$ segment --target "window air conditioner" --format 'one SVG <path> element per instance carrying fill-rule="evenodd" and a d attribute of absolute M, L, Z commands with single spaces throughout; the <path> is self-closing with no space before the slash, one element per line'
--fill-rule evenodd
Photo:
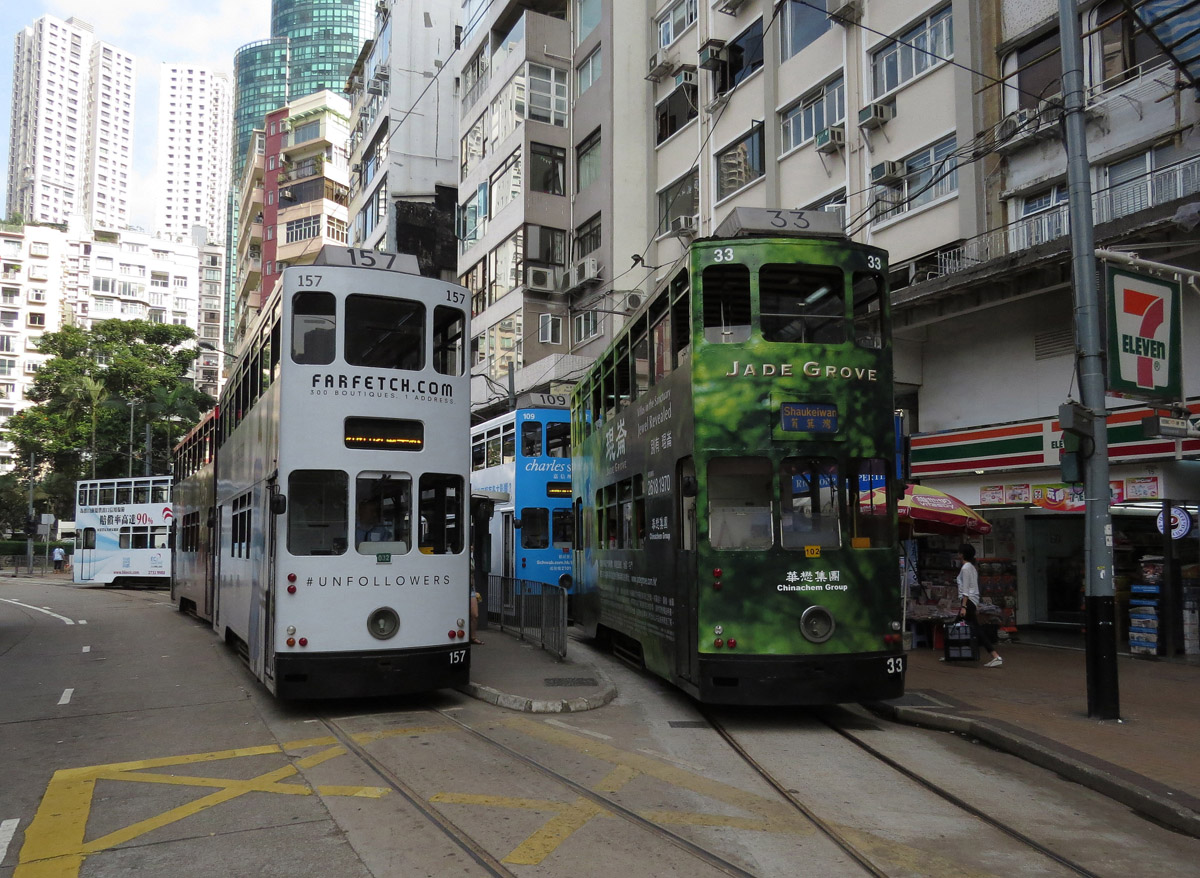
<path fill-rule="evenodd" d="M 676 88 L 688 85 L 695 86 L 697 82 L 695 67 L 689 67 L 686 66 L 674 74 L 674 83 Z"/>
<path fill-rule="evenodd" d="M 826 0 L 826 12 L 828 17 L 838 19 L 842 19 L 854 21 L 859 17 L 860 11 L 860 5 L 859 0 Z"/>
<path fill-rule="evenodd" d="M 895 104 L 889 101 L 873 103 L 861 109 L 858 118 L 858 124 L 860 128 L 874 129 L 881 126 L 895 117 Z"/>
<path fill-rule="evenodd" d="M 672 218 L 670 225 L 670 231 L 674 234 L 681 234 L 694 235 L 696 230 L 696 217 L 692 215 L 683 215 Z"/>
<path fill-rule="evenodd" d="M 717 11 L 729 15 L 736 15 L 738 11 L 744 4 L 746 0 L 720 0 L 716 6 Z"/>
<path fill-rule="evenodd" d="M 872 167 L 871 172 L 871 184 L 884 185 L 899 182 L 905 176 L 904 163 L 896 161 L 886 160 Z"/>
<path fill-rule="evenodd" d="M 558 269 L 537 267 L 529 267 L 526 271 L 526 288 L 531 291 L 546 292 L 558 292 L 561 283 L 561 279 Z"/>
<path fill-rule="evenodd" d="M 826 154 L 835 153 L 845 145 L 845 129 L 843 125 L 834 125 L 821 130 L 815 135 L 814 142 L 817 151 Z"/>
<path fill-rule="evenodd" d="M 708 39 L 699 49 L 698 66 L 703 69 L 710 70 L 717 70 L 726 59 L 725 52 L 725 41 L 718 39 Z"/>
<path fill-rule="evenodd" d="M 671 63 L 668 59 L 665 50 L 659 50 L 650 56 L 648 64 L 648 72 L 645 78 L 648 80 L 657 82 L 670 73 L 671 67 Z"/>

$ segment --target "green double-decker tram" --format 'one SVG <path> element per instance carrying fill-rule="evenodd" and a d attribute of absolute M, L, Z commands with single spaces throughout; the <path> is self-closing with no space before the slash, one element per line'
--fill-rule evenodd
<path fill-rule="evenodd" d="M 896 512 L 896 446 L 886 252 L 848 240 L 831 213 L 737 208 L 712 237 L 692 242 L 680 268 L 651 295 L 577 386 L 572 399 L 573 493 L 577 519 L 573 616 L 586 630 L 704 702 L 734 704 L 819 704 L 897 697 L 904 683 Z"/>

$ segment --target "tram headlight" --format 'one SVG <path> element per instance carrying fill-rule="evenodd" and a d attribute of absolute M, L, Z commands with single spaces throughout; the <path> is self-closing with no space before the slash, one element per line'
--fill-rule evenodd
<path fill-rule="evenodd" d="M 383 640 L 391 638 L 397 633 L 400 622 L 399 617 L 395 610 L 389 607 L 382 607 L 373 611 L 368 618 L 367 627 L 370 634 L 377 639 Z"/>
<path fill-rule="evenodd" d="M 830 639 L 835 629 L 835 624 L 832 614 L 824 607 L 814 605 L 806 609 L 801 616 L 800 625 L 801 632 L 805 638 L 814 643 L 823 643 Z"/>

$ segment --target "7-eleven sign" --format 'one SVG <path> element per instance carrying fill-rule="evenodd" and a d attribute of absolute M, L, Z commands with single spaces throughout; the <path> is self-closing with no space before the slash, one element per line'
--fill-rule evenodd
<path fill-rule="evenodd" d="M 1176 282 L 1140 275 L 1110 266 L 1107 270 L 1108 325 L 1108 389 L 1112 395 L 1155 401 L 1174 402 L 1181 398 L 1182 375 L 1181 358 L 1181 286 Z"/>

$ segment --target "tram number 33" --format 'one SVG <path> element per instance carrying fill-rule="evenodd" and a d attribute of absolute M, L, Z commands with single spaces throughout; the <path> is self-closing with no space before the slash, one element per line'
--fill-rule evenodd
<path fill-rule="evenodd" d="M 449 653 L 450 659 L 450 664 L 453 665 L 464 663 L 467 657 L 467 650 L 453 650 Z"/>
<path fill-rule="evenodd" d="M 900 674 L 904 672 L 904 657 L 889 657 L 886 661 L 886 671 L 887 675 Z"/>

